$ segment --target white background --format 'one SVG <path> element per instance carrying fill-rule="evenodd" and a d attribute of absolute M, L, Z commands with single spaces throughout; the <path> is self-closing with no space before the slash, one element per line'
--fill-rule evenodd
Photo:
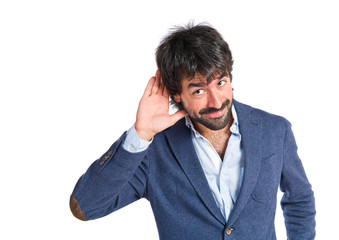
<path fill-rule="evenodd" d="M 334 239 L 337 235 L 338 197 L 338 109 L 338 71 L 339 41 L 338 32 L 339 14 L 335 1 L 212 1 L 181 0 L 161 1 L 76 1 L 72 0 L 44 1 L 4 1 L 0 2 L 0 106 L 1 110 L 0 149 L 1 161 L 0 176 L 1 192 L 0 216 L 2 220 L 0 235 L 2 239 L 158 239 L 156 227 L 149 204 L 146 200 L 139 201 L 115 213 L 96 221 L 82 222 L 72 217 L 68 205 L 69 197 L 77 180 L 92 162 L 102 155 L 116 139 L 133 124 L 139 100 L 148 80 L 156 71 L 154 52 L 160 40 L 173 25 L 180 25 L 194 19 L 196 23 L 207 21 L 220 31 L 229 44 L 234 56 L 233 84 L 235 99 L 285 117 L 292 122 L 299 149 L 299 153 L 315 193 L 317 210 L 317 239 Z M 278 205 L 276 223 L 278 239 L 286 239 L 282 215 Z"/>

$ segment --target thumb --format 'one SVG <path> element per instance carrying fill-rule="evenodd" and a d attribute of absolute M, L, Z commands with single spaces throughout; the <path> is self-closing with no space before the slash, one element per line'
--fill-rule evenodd
<path fill-rule="evenodd" d="M 179 120 L 187 115 L 188 115 L 186 111 L 184 110 L 180 110 L 182 111 L 178 111 L 172 115 L 171 116 L 171 125 L 173 125 Z"/>

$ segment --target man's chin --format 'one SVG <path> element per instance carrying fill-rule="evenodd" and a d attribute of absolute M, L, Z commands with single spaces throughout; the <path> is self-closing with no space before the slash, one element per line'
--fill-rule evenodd
<path fill-rule="evenodd" d="M 207 119 L 205 118 L 198 119 L 202 122 L 197 121 L 201 124 L 207 128 L 211 130 L 216 131 L 224 129 L 228 124 L 230 117 L 231 109 L 228 110 L 228 111 L 224 113 L 224 115 L 219 117 L 213 118 L 208 117 Z"/>
<path fill-rule="evenodd" d="M 225 120 L 225 116 L 223 116 L 216 118 L 211 118 L 207 119 L 203 118 L 195 119 L 191 119 L 199 123 L 205 127 L 211 130 L 216 131 L 223 129 L 227 126 L 229 118 L 229 114 L 228 117 L 227 115 Z"/>

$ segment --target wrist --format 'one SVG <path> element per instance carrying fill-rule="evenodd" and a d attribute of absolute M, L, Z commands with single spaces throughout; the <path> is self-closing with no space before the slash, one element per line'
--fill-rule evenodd
<path fill-rule="evenodd" d="M 154 135 L 155 134 L 153 134 L 146 130 L 144 130 L 141 128 L 136 125 L 138 124 L 135 124 L 135 129 L 138 137 L 143 140 L 147 141 L 151 141 Z"/>

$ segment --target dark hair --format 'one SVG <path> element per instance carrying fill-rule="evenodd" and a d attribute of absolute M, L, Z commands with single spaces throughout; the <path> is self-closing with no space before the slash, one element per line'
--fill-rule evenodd
<path fill-rule="evenodd" d="M 194 78 L 195 74 L 200 74 L 209 82 L 220 75 L 217 74 L 224 74 L 232 80 L 232 70 L 233 60 L 231 52 L 228 45 L 217 30 L 206 24 L 199 24 L 194 26 L 194 23 L 190 23 L 185 26 L 178 26 L 170 30 L 170 32 L 161 42 L 156 51 L 156 58 L 157 66 L 160 72 L 164 86 L 168 89 L 171 96 L 181 93 L 181 83 L 183 79 L 190 79 Z M 176 103 L 172 98 L 172 103 L 181 109 L 181 104 Z"/>

